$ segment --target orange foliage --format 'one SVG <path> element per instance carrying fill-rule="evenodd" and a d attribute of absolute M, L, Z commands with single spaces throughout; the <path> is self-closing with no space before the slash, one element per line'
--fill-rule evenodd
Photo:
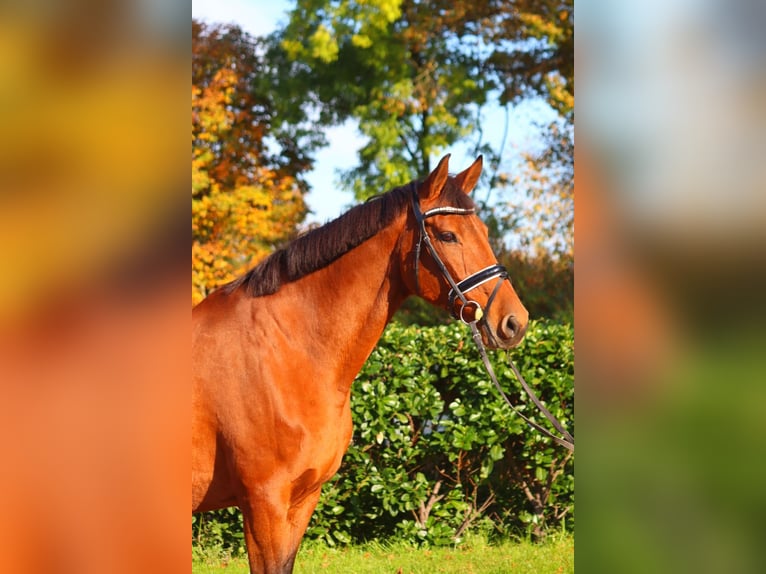
<path fill-rule="evenodd" d="M 242 159 L 249 164 L 234 181 L 224 175 L 232 172 L 232 154 L 221 151 L 232 144 L 231 132 L 249 129 L 252 137 L 262 137 L 264 130 L 233 111 L 232 103 L 243 88 L 236 73 L 223 61 L 220 68 L 198 85 L 192 86 L 192 305 L 198 303 L 215 288 L 229 281 L 264 257 L 276 246 L 291 238 L 306 212 L 301 189 L 294 177 L 253 162 L 253 156 Z"/>

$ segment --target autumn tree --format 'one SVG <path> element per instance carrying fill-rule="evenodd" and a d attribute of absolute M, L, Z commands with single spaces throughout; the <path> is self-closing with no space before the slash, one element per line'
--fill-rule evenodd
<path fill-rule="evenodd" d="M 500 222 L 499 227 L 513 232 L 517 249 L 499 248 L 499 258 L 508 269 L 533 316 L 570 317 L 573 313 L 574 257 L 574 29 L 572 0 L 562 2 L 549 0 L 519 0 L 499 3 L 497 15 L 483 33 L 487 43 L 508 43 L 513 49 L 495 51 L 487 62 L 501 88 L 500 101 L 507 106 L 531 97 L 542 98 L 557 114 L 554 119 L 538 127 L 544 144 L 540 150 L 526 150 L 522 155 L 523 162 L 512 172 L 499 170 L 492 185 L 506 192 L 496 204 L 493 216 Z"/>
<path fill-rule="evenodd" d="M 516 231 L 527 254 L 533 258 L 564 258 L 564 265 L 570 265 L 574 254 L 574 31 L 572 0 L 517 0 L 513 2 L 498 2 L 493 16 L 481 31 L 483 38 L 489 44 L 509 47 L 495 50 L 486 62 L 500 88 L 499 102 L 507 106 L 531 97 L 541 97 L 557 114 L 556 118 L 538 127 L 544 145 L 541 151 L 527 150 L 522 153 L 523 161 L 512 174 L 500 170 L 491 185 L 510 189 L 513 204 L 500 203 L 498 216 L 506 228 Z"/>
<path fill-rule="evenodd" d="M 303 198 L 306 186 L 301 177 L 310 165 L 306 152 L 299 147 L 300 139 L 292 136 L 275 118 L 273 100 L 260 82 L 260 77 L 266 67 L 262 60 L 263 46 L 235 26 L 208 26 L 193 20 L 192 102 L 192 303 L 197 303 L 213 288 L 234 278 L 239 273 L 269 253 L 273 248 L 292 237 L 307 211 Z M 267 145 L 267 137 L 272 138 L 271 145 Z"/>
<path fill-rule="evenodd" d="M 574 37 L 573 0 L 516 0 L 512 2 L 499 0 L 490 2 L 489 16 L 477 30 L 487 44 L 495 47 L 487 60 L 487 66 L 491 73 L 498 78 L 501 102 L 517 102 L 532 95 L 542 96 L 559 115 L 571 123 L 574 112 Z"/>

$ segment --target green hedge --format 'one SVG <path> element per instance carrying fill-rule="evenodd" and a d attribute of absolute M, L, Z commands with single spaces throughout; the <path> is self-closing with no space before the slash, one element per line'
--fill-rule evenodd
<path fill-rule="evenodd" d="M 568 452 L 529 428 L 497 395 L 465 326 L 457 323 L 435 327 L 404 326 L 391 323 L 352 387 L 353 440 L 337 475 L 324 486 L 322 496 L 306 535 L 332 545 L 359 542 L 370 539 L 404 539 L 434 545 L 453 544 L 470 531 L 483 531 L 488 535 L 541 537 L 550 528 L 573 529 L 574 480 L 573 461 Z M 573 409 L 573 332 L 570 325 L 539 321 L 531 324 L 523 344 L 511 354 L 516 365 L 552 413 L 574 434 Z M 241 546 L 238 516 L 225 510 L 194 520 L 197 541 L 236 548 Z M 525 414 L 545 426 L 550 426 L 527 399 L 508 367 L 504 353 L 491 354 L 498 377 L 514 403 Z"/>

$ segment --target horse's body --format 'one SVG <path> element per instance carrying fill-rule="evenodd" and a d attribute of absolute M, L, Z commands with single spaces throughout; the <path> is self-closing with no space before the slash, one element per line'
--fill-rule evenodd
<path fill-rule="evenodd" d="M 351 439 L 350 389 L 354 378 L 373 349 L 389 319 L 405 299 L 416 291 L 429 302 L 447 307 L 449 287 L 433 258 L 424 254 L 418 266 L 414 252 L 420 229 L 409 202 L 415 192 L 423 209 L 458 204 L 462 217 L 453 213 L 435 214 L 427 227 L 451 276 L 462 278 L 495 261 L 486 238 L 486 230 L 475 215 L 468 216 L 470 201 L 465 194 L 473 188 L 481 170 L 481 161 L 448 181 L 446 157 L 422 184 L 394 190 L 295 242 L 231 285 L 214 292 L 193 310 L 192 512 L 237 505 L 242 509 L 251 572 L 278 573 L 291 572 L 297 549 L 319 497 L 321 486 L 336 472 Z M 492 308 L 486 310 L 486 338 L 496 346 L 509 347 L 521 341 L 528 317 L 510 284 L 501 279 Z M 484 307 L 495 286 L 489 282 L 477 287 L 470 297 Z"/>

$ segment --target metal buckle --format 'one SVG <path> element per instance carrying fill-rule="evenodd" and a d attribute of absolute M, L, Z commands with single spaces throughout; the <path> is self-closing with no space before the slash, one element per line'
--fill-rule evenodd
<path fill-rule="evenodd" d="M 473 300 L 467 300 L 460 308 L 459 312 L 458 317 L 464 324 L 469 325 L 473 322 L 476 322 L 482 319 L 484 313 L 482 308 L 480 304 Z M 474 321 L 469 321 L 465 319 L 464 314 L 466 307 L 471 305 L 475 306 L 476 310 L 474 314 Z"/>

